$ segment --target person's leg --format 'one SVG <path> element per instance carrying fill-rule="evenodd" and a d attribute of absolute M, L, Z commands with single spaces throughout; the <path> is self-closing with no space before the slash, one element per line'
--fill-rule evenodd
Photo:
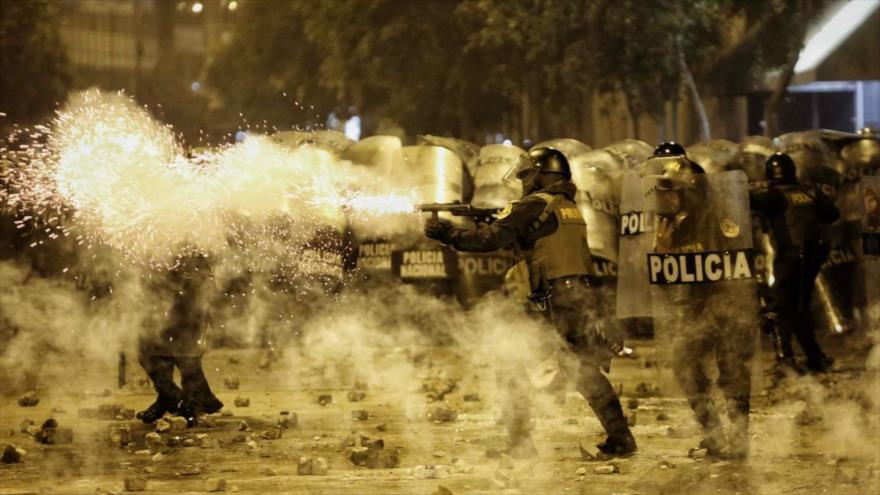
<path fill-rule="evenodd" d="M 137 417 L 146 423 L 151 423 L 159 419 L 166 413 L 176 413 L 182 397 L 181 389 L 173 382 L 173 369 L 174 363 L 173 358 L 166 356 L 155 356 L 140 352 L 139 362 L 149 377 L 157 393 L 157 400 L 144 410 L 137 413 Z"/>
<path fill-rule="evenodd" d="M 710 392 L 711 382 L 705 369 L 705 362 L 711 349 L 707 344 L 706 338 L 697 330 L 675 338 L 672 352 L 673 360 L 672 364 L 673 372 L 679 385 L 682 389 L 695 416 L 702 429 L 704 438 L 700 445 L 709 450 L 710 454 L 716 455 L 724 452 L 726 441 L 720 418 Z"/>
<path fill-rule="evenodd" d="M 203 370 L 201 356 L 179 356 L 174 359 L 181 373 L 182 393 L 182 400 L 180 410 L 180 414 L 193 421 L 197 415 L 204 413 L 210 414 L 220 410 L 224 406 L 213 393 L 208 382 Z"/>
<path fill-rule="evenodd" d="M 600 370 L 608 353 L 598 347 L 608 343 L 600 342 L 599 336 L 592 331 L 582 308 L 555 307 L 555 324 L 561 335 L 565 337 L 577 358 L 578 364 L 575 380 L 576 388 L 585 398 L 600 421 L 607 435 L 606 440 L 598 445 L 601 451 L 610 455 L 624 455 L 637 451 L 636 442 L 630 431 L 616 392 L 606 376 Z"/>
<path fill-rule="evenodd" d="M 801 301 L 799 315 L 799 324 L 794 327 L 797 340 L 803 351 L 806 359 L 806 367 L 812 371 L 826 371 L 832 362 L 824 353 L 816 338 L 815 331 L 815 322 L 811 312 L 811 305 L 813 290 L 820 266 L 810 260 L 806 260 L 804 269 L 803 282 L 801 289 Z"/>
<path fill-rule="evenodd" d="M 718 325 L 716 356 L 719 371 L 718 384 L 725 396 L 727 413 L 731 426 L 728 437 L 731 456 L 742 458 L 748 456 L 749 446 L 748 432 L 749 424 L 751 382 L 751 371 L 750 366 L 755 350 L 756 331 L 749 321 L 738 320 L 734 315 L 724 315 L 724 318 L 717 320 Z"/>

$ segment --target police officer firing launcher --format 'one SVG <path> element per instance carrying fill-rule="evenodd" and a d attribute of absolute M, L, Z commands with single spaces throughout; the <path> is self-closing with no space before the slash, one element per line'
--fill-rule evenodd
<path fill-rule="evenodd" d="M 608 455 L 625 455 L 636 451 L 636 443 L 628 427 L 617 394 L 600 368 L 607 367 L 607 343 L 588 327 L 587 311 L 591 300 L 589 285 L 594 280 L 592 260 L 586 237 L 586 224 L 575 202 L 577 188 L 573 182 L 568 161 L 560 151 L 542 146 L 523 154 L 505 176 L 506 180 L 517 179 L 522 182 L 523 198 L 509 204 L 498 216 L 497 221 L 468 229 L 455 227 L 450 222 L 432 218 L 425 225 L 426 235 L 462 251 L 487 252 L 503 249 L 512 249 L 521 263 L 527 267 L 531 291 L 531 299 L 539 305 L 578 358 L 579 365 L 576 387 L 588 401 L 607 433 L 607 439 L 597 447 Z M 532 443 L 527 428 L 519 431 L 509 431 L 512 449 Z"/>

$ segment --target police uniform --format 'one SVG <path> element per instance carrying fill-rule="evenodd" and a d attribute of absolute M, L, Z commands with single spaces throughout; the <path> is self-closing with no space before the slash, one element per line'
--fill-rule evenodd
<path fill-rule="evenodd" d="M 578 357 L 577 388 L 585 397 L 601 422 L 611 441 L 631 441 L 631 452 L 635 446 L 616 393 L 601 368 L 607 368 L 610 357 L 607 344 L 593 331 L 588 328 L 588 310 L 596 308 L 595 291 L 589 288 L 595 281 L 591 256 L 586 237 L 586 224 L 575 202 L 576 186 L 571 180 L 562 180 L 511 203 L 492 224 L 470 229 L 450 227 L 441 240 L 461 251 L 488 252 L 503 249 L 512 249 L 527 271 L 532 294 L 539 304 L 549 304 L 548 311 L 543 311 Z M 511 437 L 528 432 L 527 417 L 515 417 L 508 426 Z"/>
<path fill-rule="evenodd" d="M 701 446 L 709 449 L 711 454 L 729 454 L 739 457 L 746 455 L 748 448 L 748 421 L 750 409 L 751 375 L 749 364 L 754 355 L 755 343 L 755 329 L 742 315 L 742 302 L 755 298 L 755 286 L 747 281 L 733 281 L 717 287 L 713 285 L 673 285 L 666 290 L 671 299 L 667 302 L 673 313 L 666 322 L 659 323 L 672 329 L 672 368 L 677 382 L 684 393 L 704 434 L 704 440 Z M 724 236 L 721 220 L 710 214 L 704 212 L 699 218 L 692 214 L 680 220 L 673 232 L 671 246 L 666 252 L 677 253 L 720 251 L 726 248 L 717 238 Z M 726 401 L 726 410 L 731 426 L 729 435 L 725 435 L 718 410 L 712 398 L 712 383 L 707 368 L 707 358 L 715 362 L 718 370 L 717 383 Z"/>
<path fill-rule="evenodd" d="M 839 216 L 837 208 L 817 190 L 801 184 L 794 183 L 770 186 L 767 190 L 754 193 L 751 198 L 751 208 L 764 217 L 769 227 L 775 244 L 776 252 L 773 264 L 775 281 L 770 290 L 770 309 L 777 314 L 782 356 L 793 362 L 794 357 L 791 341 L 792 334 L 796 337 L 806 358 L 807 367 L 814 370 L 823 370 L 830 362 L 821 349 L 816 339 L 810 305 L 815 280 L 828 254 L 827 247 L 820 237 L 818 225 L 834 222 Z"/>
<path fill-rule="evenodd" d="M 670 335 L 673 373 L 702 429 L 703 439 L 700 445 L 714 456 L 746 457 L 748 450 L 748 424 L 750 408 L 751 376 L 749 364 L 754 354 L 757 330 L 748 317 L 748 303 L 756 299 L 755 285 L 748 278 L 720 277 L 716 279 L 696 280 L 702 283 L 674 283 L 659 286 L 653 293 L 655 308 L 659 311 L 655 325 Z M 710 183 L 701 166 L 688 159 L 683 148 L 673 142 L 658 146 L 654 156 L 662 170 L 655 187 L 657 204 L 654 252 L 666 254 L 699 253 L 724 253 L 736 251 L 741 241 L 742 228 L 751 228 L 725 216 L 712 202 Z M 716 404 L 712 398 L 712 382 L 707 368 L 710 360 L 718 369 L 717 384 L 724 396 L 731 429 L 725 433 Z"/>
<path fill-rule="evenodd" d="M 205 328 L 207 324 L 207 307 L 204 297 L 204 285 L 209 274 L 210 266 L 204 257 L 195 255 L 182 259 L 180 265 L 168 273 L 167 277 L 152 285 L 151 290 L 162 298 L 170 297 L 171 305 L 164 320 L 151 320 L 144 323 L 146 327 L 139 340 L 139 362 L 150 378 L 158 395 L 156 402 L 137 416 L 146 422 L 156 421 L 165 412 L 178 413 L 194 423 L 197 413 L 212 413 L 223 407 L 211 390 L 202 367 L 202 357 L 205 346 Z M 173 382 L 173 371 L 175 366 L 181 371 L 181 387 Z M 155 310 L 153 319 L 161 312 Z"/>

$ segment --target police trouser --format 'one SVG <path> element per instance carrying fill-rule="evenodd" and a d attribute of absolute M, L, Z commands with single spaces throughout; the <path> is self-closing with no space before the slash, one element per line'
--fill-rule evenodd
<path fill-rule="evenodd" d="M 809 252 L 802 254 L 796 249 L 780 251 L 774 261 L 774 284 L 771 290 L 773 307 L 779 315 L 779 330 L 781 351 L 784 357 L 793 358 L 792 335 L 796 337 L 808 363 L 819 365 L 824 361 L 825 356 L 815 336 L 815 326 L 810 306 L 815 281 L 822 263 L 821 256 L 814 255 Z"/>
<path fill-rule="evenodd" d="M 744 283 L 725 295 L 711 294 L 701 301 L 687 303 L 686 307 L 680 308 L 677 316 L 658 321 L 672 336 L 672 367 L 676 378 L 706 436 L 717 438 L 723 435 L 719 415 L 712 399 L 708 365 L 713 361 L 718 369 L 717 383 L 727 402 L 726 410 L 731 421 L 736 442 L 746 442 L 750 404 L 751 378 L 750 362 L 754 354 L 757 332 L 753 314 L 744 304 L 749 304 L 754 297 L 752 284 Z"/>
<path fill-rule="evenodd" d="M 629 429 L 616 392 L 602 370 L 610 365 L 611 353 L 607 343 L 601 340 L 598 333 L 588 326 L 594 324 L 601 318 L 599 313 L 603 310 L 599 287 L 589 287 L 585 281 L 577 278 L 554 281 L 551 299 L 551 311 L 544 312 L 552 321 L 560 336 L 564 338 L 575 355 L 577 368 L 574 372 L 576 388 L 585 398 L 609 435 L 619 434 Z"/>
<path fill-rule="evenodd" d="M 140 364 L 149 376 L 158 395 L 158 401 L 168 404 L 175 405 L 182 400 L 194 403 L 200 403 L 214 396 L 213 395 L 203 370 L 201 356 L 160 356 L 141 353 L 139 357 Z M 176 365 L 181 372 L 181 388 L 173 382 L 173 370 Z"/>

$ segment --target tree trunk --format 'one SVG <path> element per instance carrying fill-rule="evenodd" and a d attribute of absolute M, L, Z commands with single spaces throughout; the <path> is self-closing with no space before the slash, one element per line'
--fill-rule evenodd
<path fill-rule="evenodd" d="M 684 57 L 683 53 L 679 52 L 679 58 L 683 79 L 686 85 L 690 91 L 694 106 L 699 120 L 701 141 L 707 140 L 711 138 L 711 130 L 709 120 L 691 72 Z"/>
<path fill-rule="evenodd" d="M 634 139 L 640 139 L 639 124 L 638 126 L 639 113 L 634 102 L 634 98 L 624 83 L 622 86 L 628 112 L 630 117 L 631 127 L 631 137 Z"/>
<path fill-rule="evenodd" d="M 764 111 L 765 125 L 765 135 L 772 138 L 777 135 L 779 128 L 778 118 L 781 105 L 787 89 L 793 79 L 795 67 L 799 58 L 800 52 L 803 46 L 803 41 L 789 54 L 789 58 L 774 86 L 773 90 L 768 98 L 766 102 Z"/>

